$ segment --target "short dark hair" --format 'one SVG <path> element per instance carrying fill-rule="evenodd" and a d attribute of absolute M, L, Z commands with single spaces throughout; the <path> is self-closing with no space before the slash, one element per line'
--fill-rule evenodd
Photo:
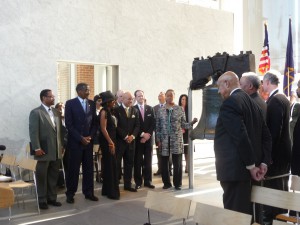
<path fill-rule="evenodd" d="M 48 96 L 48 92 L 52 91 L 49 89 L 45 89 L 41 91 L 40 94 L 40 100 L 43 101 L 43 97 L 47 97 Z"/>
<path fill-rule="evenodd" d="M 84 83 L 78 83 L 76 87 L 76 91 L 77 93 L 81 90 L 87 89 L 88 84 Z"/>
<path fill-rule="evenodd" d="M 175 95 L 175 91 L 173 89 L 169 89 L 164 93 L 167 94 L 167 92 L 173 92 L 174 96 Z"/>
<path fill-rule="evenodd" d="M 137 94 L 137 92 L 141 91 L 139 92 L 143 92 L 143 94 L 145 93 L 141 90 L 136 90 L 134 93 L 135 98 Z"/>

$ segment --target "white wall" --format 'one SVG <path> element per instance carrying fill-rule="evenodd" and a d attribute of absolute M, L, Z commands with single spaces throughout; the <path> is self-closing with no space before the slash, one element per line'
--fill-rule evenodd
<path fill-rule="evenodd" d="M 24 149 L 25 143 L 29 140 L 28 133 L 28 118 L 30 110 L 40 105 L 39 94 L 42 89 L 49 88 L 57 91 L 56 62 L 62 60 L 104 63 L 119 65 L 121 88 L 133 91 L 137 89 L 144 89 L 149 104 L 156 105 L 158 92 L 171 88 L 175 89 L 178 98 L 181 93 L 187 93 L 187 88 L 191 79 L 191 66 L 194 57 L 212 55 L 219 51 L 233 52 L 233 15 L 230 13 L 172 2 L 165 0 L 78 0 L 74 1 L 58 0 L 45 0 L 41 1 L 31 0 L 2 0 L 0 10 L 0 47 L 1 57 L 0 64 L 1 90 L 2 94 L 0 98 L 1 109 L 0 114 L 0 144 L 5 144 L 11 150 L 19 152 Z M 193 106 L 201 112 L 201 104 Z"/>

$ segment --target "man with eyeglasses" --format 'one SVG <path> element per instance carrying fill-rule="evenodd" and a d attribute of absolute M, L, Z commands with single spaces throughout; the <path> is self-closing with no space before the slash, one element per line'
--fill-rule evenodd
<path fill-rule="evenodd" d="M 48 205 L 59 207 L 61 203 L 57 201 L 57 195 L 56 186 L 59 174 L 60 160 L 62 156 L 63 144 L 62 122 L 60 113 L 56 109 L 50 106 L 54 105 L 55 97 L 50 89 L 45 89 L 40 92 L 40 98 L 42 105 L 32 110 L 29 117 L 29 131 L 32 149 L 32 154 L 34 154 L 34 158 L 37 162 L 36 170 L 37 188 L 39 204 L 40 209 L 48 209 Z"/>

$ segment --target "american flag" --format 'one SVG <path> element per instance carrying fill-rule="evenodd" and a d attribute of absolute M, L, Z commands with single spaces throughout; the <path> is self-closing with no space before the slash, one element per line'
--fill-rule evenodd
<path fill-rule="evenodd" d="M 265 34 L 264 45 L 262 51 L 260 60 L 259 65 L 259 70 L 260 74 L 264 75 L 270 68 L 270 63 L 269 44 L 268 37 L 267 24 L 264 24 L 265 30 Z"/>

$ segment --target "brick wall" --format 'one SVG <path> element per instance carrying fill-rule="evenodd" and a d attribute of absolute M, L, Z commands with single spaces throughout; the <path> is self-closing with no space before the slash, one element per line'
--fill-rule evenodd
<path fill-rule="evenodd" d="M 89 99 L 93 99 L 94 97 L 94 66 L 92 65 L 76 65 L 77 77 L 77 83 L 82 83 L 80 82 L 86 83 L 88 84 L 90 88 L 90 92 Z"/>

